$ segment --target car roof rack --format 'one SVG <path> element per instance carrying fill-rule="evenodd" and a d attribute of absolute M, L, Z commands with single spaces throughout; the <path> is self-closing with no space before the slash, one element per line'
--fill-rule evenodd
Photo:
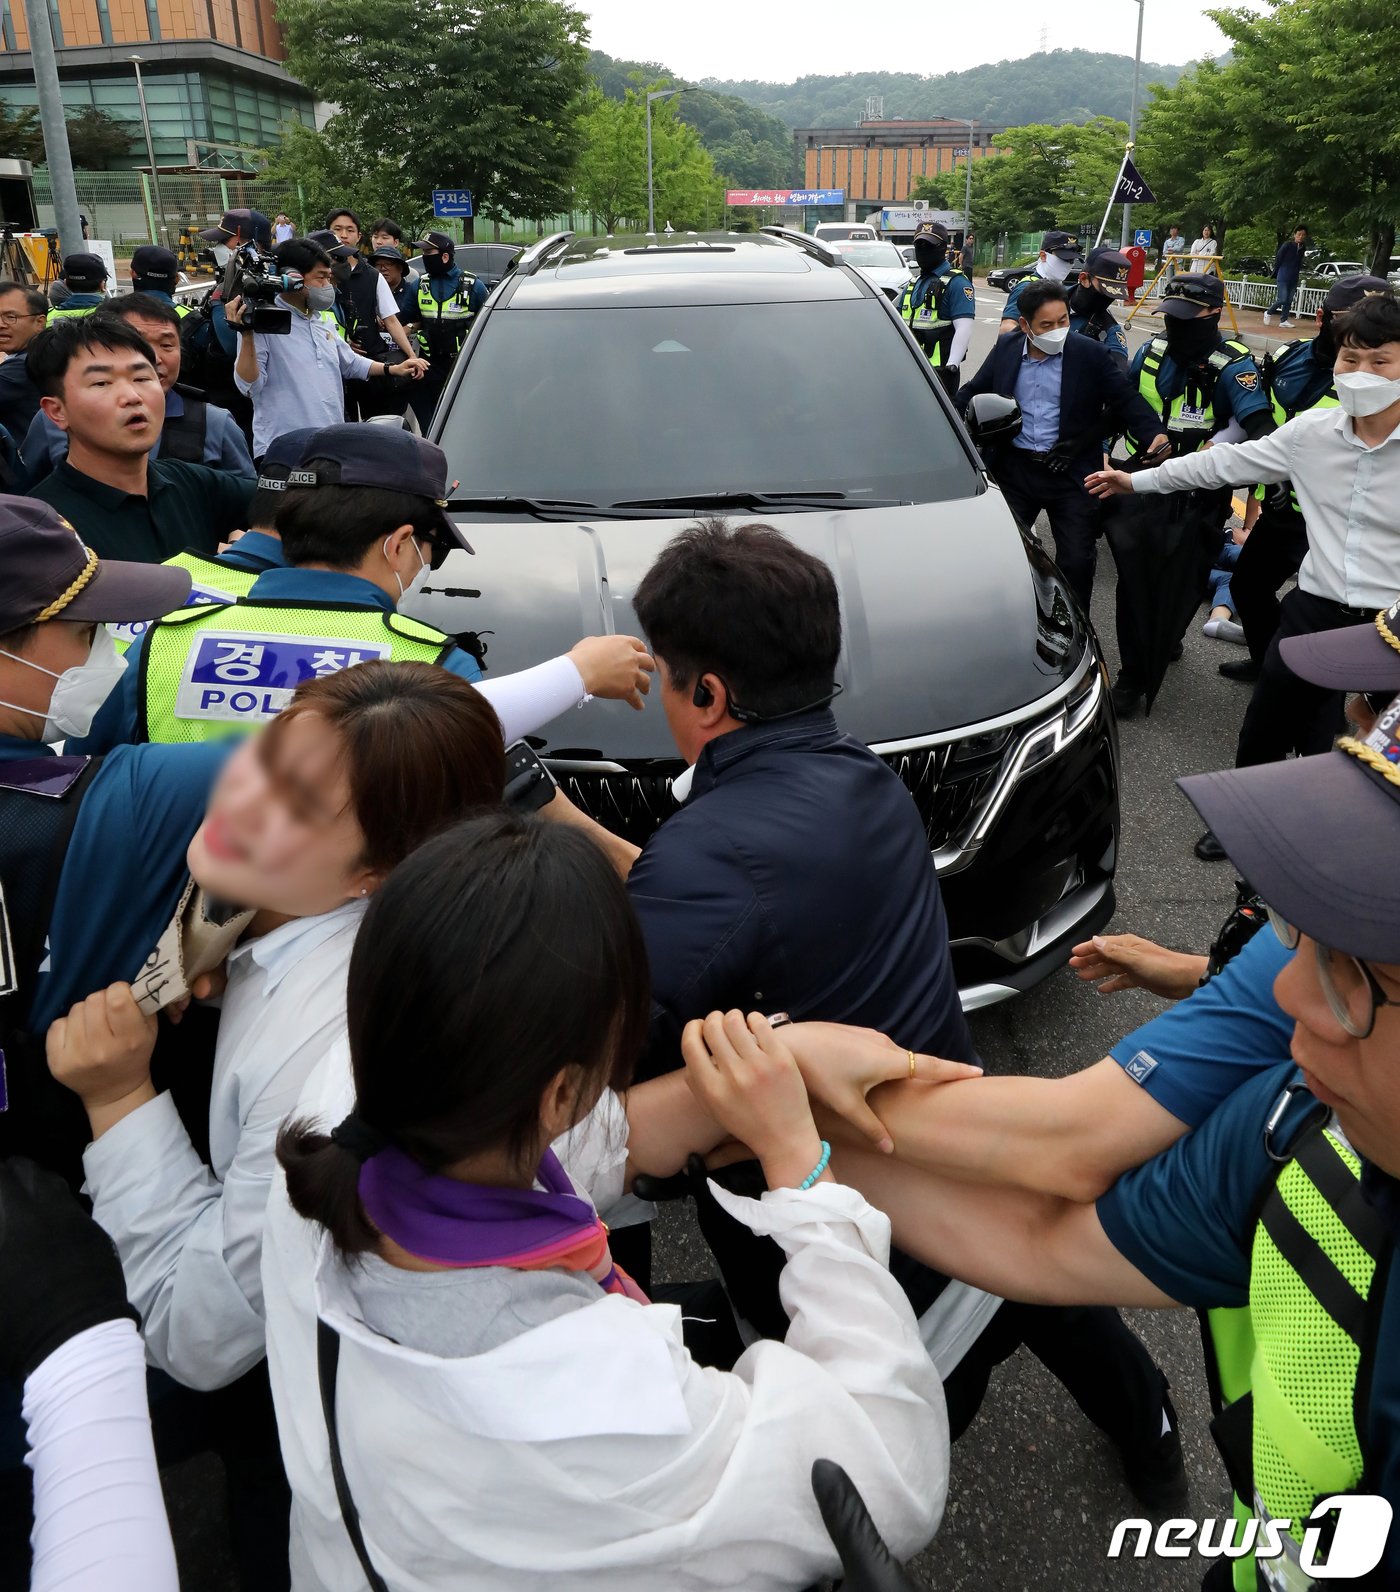
<path fill-rule="evenodd" d="M 769 235 L 800 248 L 806 253 L 828 265 L 837 265 L 841 263 L 839 255 L 827 247 L 819 240 L 798 229 L 774 225 L 765 225 L 759 229 L 761 233 Z"/>
<path fill-rule="evenodd" d="M 524 250 L 516 260 L 514 269 L 516 274 L 529 275 L 541 268 L 547 261 L 565 250 L 576 236 L 572 229 L 547 236 Z"/>

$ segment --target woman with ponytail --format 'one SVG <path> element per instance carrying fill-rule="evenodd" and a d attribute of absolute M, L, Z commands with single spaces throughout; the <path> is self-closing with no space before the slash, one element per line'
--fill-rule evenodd
<path fill-rule="evenodd" d="M 940 1519 L 947 1478 L 947 1429 L 940 1382 L 888 1266 L 888 1221 L 833 1178 L 792 1053 L 764 1018 L 716 1014 L 686 1030 L 686 1069 L 626 1090 L 649 1023 L 645 951 L 622 884 L 599 847 L 570 827 L 498 812 L 461 823 L 416 851 L 373 897 L 351 959 L 347 1046 L 319 1069 L 277 1146 L 286 1181 L 269 1199 L 264 1265 L 269 1364 L 293 1502 L 292 1573 L 299 1592 L 356 1588 L 672 1591 L 741 1584 L 747 1592 L 802 1588 L 839 1568 L 812 1495 L 811 1466 L 820 1457 L 845 1466 L 901 1556 L 923 1547 Z M 728 1373 L 700 1367 L 686 1351 L 676 1307 L 652 1304 L 613 1259 L 599 1214 L 640 1173 L 668 1175 L 732 1137 L 760 1158 L 770 1191 L 756 1201 L 715 1190 L 726 1210 L 786 1249 L 783 1297 L 793 1322 L 786 1341 L 754 1344 Z"/>

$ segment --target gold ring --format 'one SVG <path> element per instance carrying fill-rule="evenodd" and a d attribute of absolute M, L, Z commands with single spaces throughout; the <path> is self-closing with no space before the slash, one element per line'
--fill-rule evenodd
<path fill-rule="evenodd" d="M 916 1075 L 916 1058 L 914 1050 L 910 1049 L 907 1053 L 909 1058 L 909 1079 L 914 1079 Z"/>

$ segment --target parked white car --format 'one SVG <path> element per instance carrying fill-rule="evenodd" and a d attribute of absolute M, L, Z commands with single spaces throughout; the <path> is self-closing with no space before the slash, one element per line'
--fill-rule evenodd
<path fill-rule="evenodd" d="M 878 241 L 878 234 L 872 225 L 862 223 L 820 222 L 814 227 L 812 235 L 820 241 L 829 245 L 844 241 Z"/>
<path fill-rule="evenodd" d="M 896 245 L 885 242 L 868 242 L 856 240 L 838 242 L 833 246 L 843 261 L 853 266 L 876 287 L 892 300 L 898 300 L 905 286 L 915 274 Z"/>
<path fill-rule="evenodd" d="M 1366 268 L 1360 261 L 1325 261 L 1314 268 L 1308 273 L 1317 277 L 1334 279 L 1349 276 L 1366 274 Z"/>

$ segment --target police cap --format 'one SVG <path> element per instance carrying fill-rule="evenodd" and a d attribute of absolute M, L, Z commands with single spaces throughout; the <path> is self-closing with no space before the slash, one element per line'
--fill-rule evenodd
<path fill-rule="evenodd" d="M 62 275 L 69 288 L 77 292 L 98 292 L 108 277 L 108 269 L 102 257 L 95 253 L 82 252 L 65 255 L 62 264 Z"/>
<path fill-rule="evenodd" d="M 1284 663 L 1299 678 L 1328 690 L 1376 692 L 1400 692 L 1400 599 L 1377 614 L 1375 622 L 1281 639 L 1280 648 Z"/>
<path fill-rule="evenodd" d="M 1197 315 L 1201 309 L 1221 308 L 1224 303 L 1224 282 L 1212 273 L 1196 272 L 1177 275 L 1165 286 L 1161 305 L 1157 313 L 1178 318 L 1189 318 Z"/>
<path fill-rule="evenodd" d="M 456 242 L 449 235 L 435 230 L 427 234 L 425 238 L 414 242 L 412 246 L 417 249 L 425 251 L 444 252 L 450 255 L 455 255 Z"/>
<path fill-rule="evenodd" d="M 334 260 L 344 261 L 357 255 L 359 251 L 355 247 L 345 244 L 331 231 L 324 229 L 318 229 L 307 234 L 307 240 L 319 246 Z"/>
<path fill-rule="evenodd" d="M 136 249 L 131 257 L 130 270 L 133 291 L 139 292 L 152 288 L 172 293 L 178 280 L 179 268 L 177 258 L 170 250 L 157 246 L 145 245 Z"/>
<path fill-rule="evenodd" d="M 448 485 L 446 455 L 439 447 L 407 431 L 369 423 L 347 423 L 324 428 L 308 439 L 298 465 L 287 473 L 288 487 L 329 485 L 377 487 L 431 500 L 437 510 L 434 543 L 443 554 L 458 548 L 475 551 L 446 512 Z"/>
<path fill-rule="evenodd" d="M 1041 246 L 1041 252 L 1055 256 L 1069 264 L 1076 265 L 1081 264 L 1084 256 L 1075 236 L 1063 230 L 1053 229 L 1044 233 Z"/>
<path fill-rule="evenodd" d="M 266 250 L 271 247 L 271 224 L 266 215 L 253 209 L 242 208 L 226 211 L 217 226 L 201 230 L 198 235 L 204 241 L 216 244 L 229 242 L 235 235 L 241 236 L 244 241 L 253 241 Z"/>
<path fill-rule="evenodd" d="M 948 228 L 938 221 L 931 219 L 926 219 L 918 223 L 914 230 L 913 239 L 916 243 L 920 238 L 927 238 L 939 242 L 948 243 L 950 236 Z"/>
<path fill-rule="evenodd" d="M 172 566 L 100 559 L 84 544 L 73 526 L 50 506 L 33 498 L 0 495 L 0 634 L 52 619 L 81 624 L 130 623 L 155 619 L 184 605 L 191 587 L 189 572 Z"/>
<path fill-rule="evenodd" d="M 1095 247 L 1087 256 L 1082 269 L 1094 279 L 1125 287 L 1132 265 L 1124 253 L 1108 247 Z"/>
<path fill-rule="evenodd" d="M 1389 281 L 1376 276 L 1358 274 L 1342 278 L 1331 286 L 1324 299 L 1322 308 L 1333 313 L 1349 311 L 1357 306 L 1366 297 L 1394 293 Z"/>

